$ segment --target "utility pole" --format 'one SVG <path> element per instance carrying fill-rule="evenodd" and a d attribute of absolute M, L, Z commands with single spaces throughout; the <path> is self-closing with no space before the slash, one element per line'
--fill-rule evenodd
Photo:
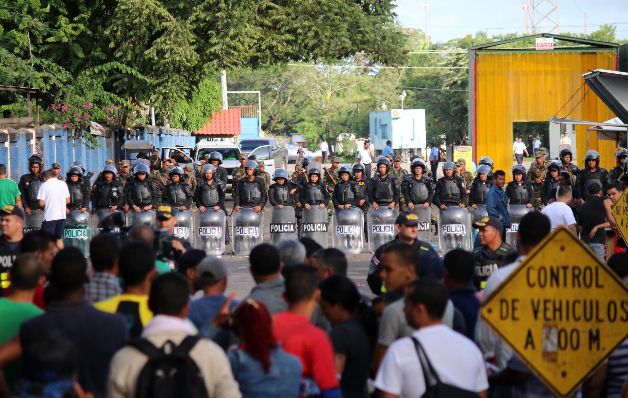
<path fill-rule="evenodd" d="M 221 83 L 222 105 L 222 110 L 228 110 L 228 104 L 227 79 L 226 70 L 223 69 L 221 72 Z"/>

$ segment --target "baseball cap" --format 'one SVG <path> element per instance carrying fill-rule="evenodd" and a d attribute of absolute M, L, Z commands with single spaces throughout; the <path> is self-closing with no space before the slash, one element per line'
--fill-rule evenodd
<path fill-rule="evenodd" d="M 537 158 L 544 155 L 547 155 L 547 149 L 543 147 L 542 147 L 540 148 L 539 148 L 535 157 L 537 157 Z"/>
<path fill-rule="evenodd" d="M 176 263 L 176 269 L 180 272 L 185 273 L 187 269 L 193 268 L 197 267 L 200 263 L 206 256 L 205 250 L 191 249 L 182 254 L 179 258 Z"/>
<path fill-rule="evenodd" d="M 51 168 L 54 169 L 60 169 L 61 167 L 61 165 L 59 163 L 55 162 L 54 164 L 53 162 Z"/>
<path fill-rule="evenodd" d="M 263 160 L 258 160 L 257 162 L 259 166 L 265 166 L 265 164 Z"/>
<path fill-rule="evenodd" d="M 129 160 L 123 160 L 119 162 L 119 167 L 128 166 L 130 166 L 130 164 Z"/>
<path fill-rule="evenodd" d="M 245 154 L 241 153 L 239 157 L 239 160 L 246 160 L 247 158 L 247 156 Z"/>
<path fill-rule="evenodd" d="M 24 211 L 20 207 L 13 205 L 8 204 L 1 208 L 0 209 L 0 215 L 13 215 L 17 216 L 23 220 L 25 216 L 24 215 Z"/>
<path fill-rule="evenodd" d="M 158 219 L 165 220 L 171 219 L 174 215 L 172 206 L 168 205 L 159 205 L 156 210 L 156 216 Z"/>
<path fill-rule="evenodd" d="M 398 216 L 395 222 L 395 224 L 397 224 L 407 226 L 417 226 L 419 222 L 418 216 L 416 214 L 409 212 L 403 212 L 398 215 Z"/>
<path fill-rule="evenodd" d="M 462 164 L 466 165 L 466 160 L 464 158 L 460 158 L 457 160 L 457 164 L 460 165 L 464 165 Z"/>
<path fill-rule="evenodd" d="M 473 227 L 476 228 L 480 228 L 484 227 L 488 225 L 493 227 L 499 231 L 503 231 L 503 225 L 501 221 L 494 217 L 490 216 L 486 216 L 486 217 L 481 218 L 473 222 Z"/>
<path fill-rule="evenodd" d="M 219 281 L 228 275 L 228 268 L 226 263 L 222 259 L 215 256 L 207 256 L 200 262 L 197 268 L 197 275 L 199 283 L 204 284 L 211 284 L 215 283 Z"/>
<path fill-rule="evenodd" d="M 338 157 L 336 156 L 332 156 L 331 158 L 331 162 L 333 163 L 338 162 L 340 161 Z"/>
<path fill-rule="evenodd" d="M 395 162 L 400 162 L 402 161 L 401 156 L 398 155 L 394 157 L 393 160 Z"/>

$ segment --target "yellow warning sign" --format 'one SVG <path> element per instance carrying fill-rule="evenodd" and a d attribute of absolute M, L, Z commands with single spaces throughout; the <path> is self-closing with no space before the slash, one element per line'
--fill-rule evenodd
<path fill-rule="evenodd" d="M 519 357 L 558 395 L 567 397 L 628 335 L 628 290 L 621 280 L 581 241 L 564 227 L 559 227 L 542 241 L 484 303 L 481 310 L 482 317 L 514 350 Z"/>
<path fill-rule="evenodd" d="M 612 213 L 615 219 L 617 226 L 617 230 L 620 235 L 625 242 L 628 242 L 628 187 L 623 193 L 616 203 L 612 208 Z"/>

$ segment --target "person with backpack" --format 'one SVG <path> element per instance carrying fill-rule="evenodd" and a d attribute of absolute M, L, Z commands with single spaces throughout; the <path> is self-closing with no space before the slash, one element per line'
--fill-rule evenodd
<path fill-rule="evenodd" d="M 167 273 L 157 277 L 151 287 L 148 304 L 155 316 L 144 329 L 141 339 L 135 340 L 117 352 L 111 362 L 107 386 L 107 397 L 112 398 L 147 398 L 151 397 L 170 398 L 180 397 L 193 398 L 238 398 L 242 396 L 234 379 L 229 362 L 223 350 L 210 340 L 196 336 L 194 328 L 186 319 L 189 312 L 189 286 L 187 280 L 179 273 Z"/>
<path fill-rule="evenodd" d="M 376 377 L 375 386 L 381 391 L 380 398 L 415 397 L 427 398 L 432 397 L 483 398 L 487 397 L 488 381 L 483 356 L 473 341 L 445 326 L 441 320 L 448 302 L 448 291 L 444 284 L 433 279 L 424 279 L 411 283 L 407 288 L 405 297 L 407 308 L 405 312 L 408 322 L 416 329 L 411 336 L 402 338 L 391 345 L 387 351 Z"/>

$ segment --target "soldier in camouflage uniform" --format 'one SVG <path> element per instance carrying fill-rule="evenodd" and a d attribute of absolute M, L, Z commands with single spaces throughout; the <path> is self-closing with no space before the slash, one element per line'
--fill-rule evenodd
<path fill-rule="evenodd" d="M 547 157 L 547 149 L 542 147 L 537 152 L 535 156 L 536 160 L 530 167 L 527 173 L 527 179 L 533 188 L 534 194 L 534 207 L 537 211 L 543 208 L 542 192 L 545 178 L 547 174 L 549 163 L 546 159 Z"/>
<path fill-rule="evenodd" d="M 236 187 L 238 181 L 245 177 L 246 175 L 245 165 L 247 161 L 247 159 L 246 155 L 242 154 L 241 153 L 239 158 L 240 162 L 240 166 L 234 169 L 232 173 L 233 178 L 232 181 L 232 196 L 235 191 Z"/>
<path fill-rule="evenodd" d="M 402 161 L 401 156 L 397 155 L 393 157 L 393 166 L 390 173 L 392 176 L 396 178 L 399 187 L 401 187 L 404 181 L 409 174 L 407 170 L 403 169 L 401 166 Z M 404 195 L 400 195 L 400 198 L 398 204 L 400 211 L 405 211 L 407 206 L 405 200 Z"/>
<path fill-rule="evenodd" d="M 474 178 L 471 172 L 466 170 L 466 160 L 463 158 L 459 158 L 456 163 L 456 175 L 462 179 L 465 188 L 467 192 L 467 197 L 469 197 L 470 192 L 473 182 Z M 465 204 L 468 205 L 468 203 Z"/>
<path fill-rule="evenodd" d="M 132 174 L 129 160 L 123 160 L 119 162 L 118 169 L 117 179 L 120 183 L 123 188 L 126 186 L 127 182 L 129 182 L 133 178 Z"/>
<path fill-rule="evenodd" d="M 186 175 L 185 179 L 185 183 L 186 181 L 190 187 L 192 192 L 196 192 L 195 191 L 197 184 L 197 178 L 196 178 L 194 169 L 192 165 L 187 165 L 184 167 L 184 171 Z"/>
<path fill-rule="evenodd" d="M 269 173 L 265 171 L 265 166 L 264 161 L 260 160 L 258 162 L 257 160 L 258 167 L 257 172 L 257 176 L 263 179 L 264 182 L 267 190 L 268 190 L 271 181 L 271 177 Z"/>
<path fill-rule="evenodd" d="M 331 166 L 328 168 L 324 168 L 323 173 L 323 181 L 331 197 L 333 194 L 336 185 L 340 180 L 338 173 L 340 163 L 338 156 L 331 156 Z M 328 204 L 328 213 L 330 217 L 334 214 L 335 209 L 332 200 Z"/>

